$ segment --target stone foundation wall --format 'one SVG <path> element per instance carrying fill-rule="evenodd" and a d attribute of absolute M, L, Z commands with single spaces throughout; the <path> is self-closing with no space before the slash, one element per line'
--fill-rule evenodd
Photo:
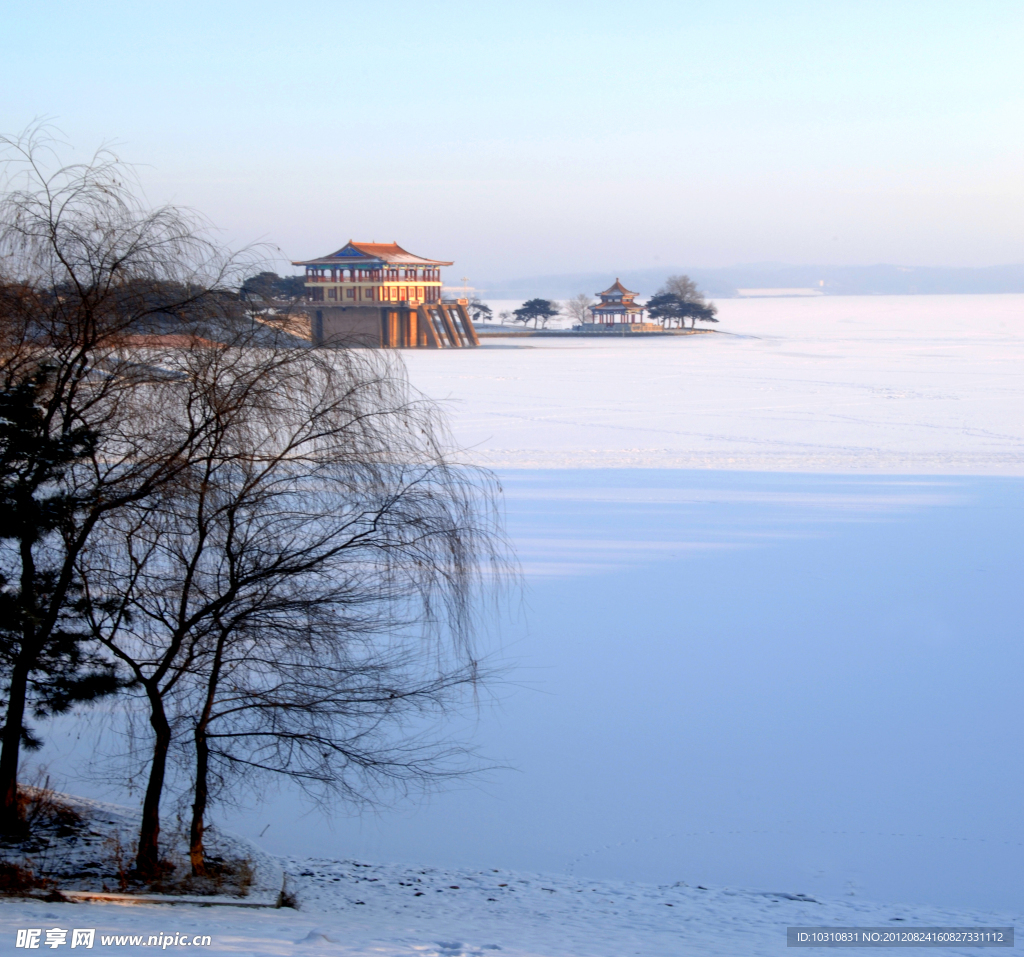
<path fill-rule="evenodd" d="M 315 345 L 359 346 L 377 348 L 381 348 L 381 311 L 379 307 L 372 306 L 334 307 L 313 302 L 306 310 L 310 320 L 311 338 Z"/>
<path fill-rule="evenodd" d="M 664 332 L 664 327 L 659 324 L 651 323 L 613 323 L 609 324 L 597 323 L 583 323 L 578 328 L 580 332 L 595 333 L 605 332 L 619 334 L 633 332 Z"/>

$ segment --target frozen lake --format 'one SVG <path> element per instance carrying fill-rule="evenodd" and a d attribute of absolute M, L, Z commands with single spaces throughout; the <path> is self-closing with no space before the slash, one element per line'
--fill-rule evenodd
<path fill-rule="evenodd" d="M 509 522 L 529 579 L 524 618 L 507 632 L 523 689 L 480 722 L 483 749 L 517 768 L 485 789 L 440 797 L 428 810 L 362 827 L 358 839 L 368 855 L 481 863 L 497 858 L 522 867 L 659 881 L 685 880 L 982 906 L 1015 906 L 1022 892 L 1020 704 L 1013 687 L 1021 656 L 1024 481 L 977 476 L 1024 476 L 1024 295 L 722 300 L 716 335 L 644 340 L 488 340 L 480 351 L 404 353 L 414 384 L 450 404 L 456 438 L 477 460 L 500 468 L 507 489 Z"/>
<path fill-rule="evenodd" d="M 484 754 L 515 770 L 491 772 L 479 785 L 440 795 L 421 808 L 335 822 L 328 831 L 315 816 L 288 822 L 280 799 L 234 825 L 254 837 L 269 823 L 263 842 L 273 851 L 464 866 L 498 867 L 660 883 L 676 882 L 998 909 L 1016 908 L 1024 891 L 1020 677 L 1024 654 L 1020 637 L 1024 482 L 1015 478 L 851 477 L 661 470 L 557 470 L 506 474 L 510 523 L 528 578 L 523 610 L 505 630 L 505 653 L 515 664 L 499 705 L 484 707 L 473 730 Z"/>
<path fill-rule="evenodd" d="M 414 807 L 359 818 L 303 816 L 290 796 L 273 795 L 261 809 L 225 820 L 274 852 L 452 866 L 500 867 L 592 877 L 710 885 L 1016 910 L 1024 890 L 1020 681 L 1024 608 L 1024 296 L 732 301 L 720 303 L 723 334 L 642 341 L 493 341 L 479 350 L 404 353 L 415 384 L 449 402 L 456 438 L 502 475 L 510 531 L 525 569 L 525 594 L 502 627 L 499 653 L 511 666 L 497 704 L 485 703 L 472 727 L 482 754 L 508 769 Z M 46 756 L 69 788 L 111 796 L 68 770 L 78 728 L 56 734 Z"/>
<path fill-rule="evenodd" d="M 457 439 L 485 464 L 515 468 L 656 467 L 849 472 L 1024 474 L 1024 296 L 1018 295 L 722 300 L 715 334 L 665 339 L 491 339 L 478 350 L 404 352 L 414 382 L 430 396 L 449 400 Z"/>

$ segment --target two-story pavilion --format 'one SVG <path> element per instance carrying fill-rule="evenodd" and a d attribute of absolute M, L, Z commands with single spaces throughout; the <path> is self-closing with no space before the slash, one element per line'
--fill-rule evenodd
<path fill-rule="evenodd" d="M 436 347 L 478 345 L 478 340 L 466 308 L 466 300 L 442 300 L 440 270 L 453 262 L 427 259 L 410 253 L 395 243 L 371 243 L 351 241 L 331 255 L 291 264 L 305 267 L 312 339 L 316 344 L 351 344 L 393 348 Z"/>
<path fill-rule="evenodd" d="M 454 263 L 428 259 L 411 254 L 396 243 L 371 243 L 351 241 L 332 254 L 316 259 L 291 263 L 297 266 L 304 266 L 306 271 L 306 285 L 312 301 L 351 306 L 367 303 L 403 303 L 413 306 L 441 301 L 441 285 L 440 268 Z"/>
<path fill-rule="evenodd" d="M 617 278 L 614 284 L 604 291 L 595 294 L 600 298 L 600 302 L 591 307 L 594 324 L 635 323 L 643 323 L 643 317 L 644 309 L 634 301 L 638 293 L 627 290 Z"/>

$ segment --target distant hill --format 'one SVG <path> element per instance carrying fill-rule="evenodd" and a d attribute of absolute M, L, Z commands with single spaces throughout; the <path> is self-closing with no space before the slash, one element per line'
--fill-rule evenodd
<path fill-rule="evenodd" d="M 869 266 L 826 266 L 759 263 L 715 268 L 662 268 L 618 271 L 617 275 L 626 286 L 646 297 L 652 295 L 668 275 L 684 273 L 693 278 L 707 295 L 720 298 L 737 297 L 740 289 L 815 289 L 827 295 L 884 295 L 1003 293 L 1024 293 L 1024 264 L 977 268 L 915 267 L 882 264 Z M 617 276 L 609 272 L 551 275 L 478 283 L 479 294 L 485 299 L 568 298 L 582 292 L 592 294 L 607 287 Z"/>

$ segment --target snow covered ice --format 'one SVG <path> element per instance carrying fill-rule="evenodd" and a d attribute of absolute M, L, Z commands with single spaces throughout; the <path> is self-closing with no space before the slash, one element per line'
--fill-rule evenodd
<path fill-rule="evenodd" d="M 470 723 L 484 754 L 515 769 L 409 808 L 324 823 L 284 793 L 223 823 L 281 856 L 303 909 L 296 912 L 5 903 L 3 931 L 84 917 L 127 934 L 192 924 L 215 937 L 210 953 L 440 955 L 781 954 L 787 924 L 1015 924 L 1020 913 L 1022 845 L 1019 685 L 1024 471 L 1024 295 L 722 301 L 716 334 L 649 340 L 491 339 L 478 350 L 404 352 L 414 385 L 449 404 L 456 440 L 503 478 L 509 526 L 527 576 L 524 603 L 500 636 L 517 689 Z M 58 724 L 46 757 L 65 789 L 111 797 L 97 782 L 71 772 L 76 731 Z"/>
<path fill-rule="evenodd" d="M 1024 295 L 722 300 L 716 333 L 667 339 L 489 339 L 479 350 L 411 351 L 405 357 L 415 383 L 432 397 L 450 399 L 458 441 L 486 464 L 512 468 L 655 467 L 770 470 L 996 474 L 1024 474 Z"/>

